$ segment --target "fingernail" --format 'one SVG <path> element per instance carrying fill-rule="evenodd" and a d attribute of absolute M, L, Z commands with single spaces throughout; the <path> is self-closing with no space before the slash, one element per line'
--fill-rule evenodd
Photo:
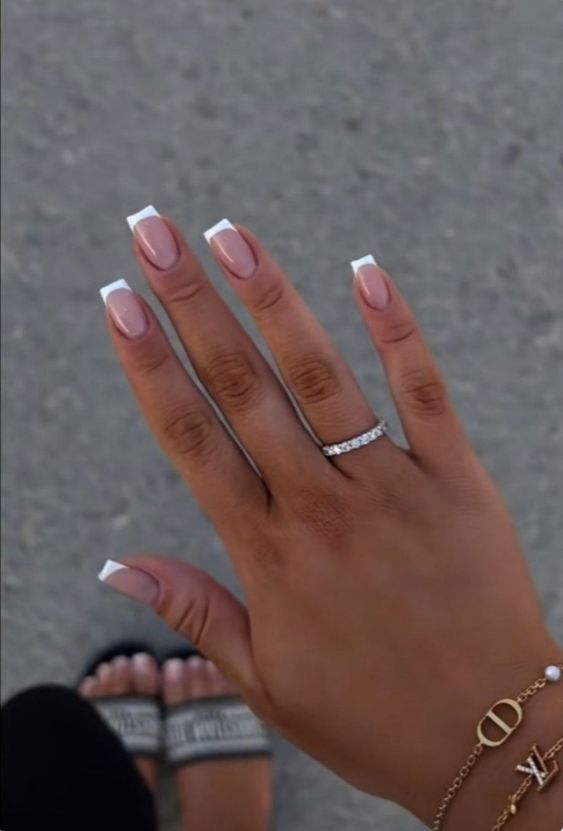
<path fill-rule="evenodd" d="M 136 339 L 144 335 L 148 327 L 148 322 L 145 312 L 136 295 L 124 279 L 120 279 L 101 288 L 100 293 L 105 304 L 114 322 L 121 332 L 129 339 Z"/>
<path fill-rule="evenodd" d="M 100 580 L 124 595 L 147 605 L 151 605 L 155 602 L 159 592 L 159 586 L 156 580 L 146 572 L 108 559 L 98 576 Z"/>
<path fill-rule="evenodd" d="M 228 219 L 224 219 L 204 232 L 204 236 L 212 251 L 236 276 L 242 279 L 248 279 L 254 274 L 257 264 L 254 254 L 242 236 Z"/>
<path fill-rule="evenodd" d="M 166 270 L 172 267 L 178 260 L 179 252 L 176 241 L 170 230 L 154 206 L 150 205 L 137 213 L 127 217 L 127 221 L 132 232 L 138 241 L 144 253 L 149 261 L 160 270 Z"/>
<path fill-rule="evenodd" d="M 178 680 L 183 677 L 184 664 L 183 660 L 179 658 L 172 658 L 165 661 L 163 667 L 164 673 L 167 680 Z"/>
<path fill-rule="evenodd" d="M 188 665 L 190 669 L 197 669 L 201 667 L 204 663 L 203 659 L 199 656 L 191 656 L 188 660 Z"/>
<path fill-rule="evenodd" d="M 355 276 L 358 280 L 362 295 L 366 303 L 371 307 L 378 310 L 385 309 L 390 300 L 390 293 L 386 280 L 372 255 L 368 255 L 350 263 Z"/>

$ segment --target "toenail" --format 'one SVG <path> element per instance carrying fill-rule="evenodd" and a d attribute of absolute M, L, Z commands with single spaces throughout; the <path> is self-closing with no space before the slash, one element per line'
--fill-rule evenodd
<path fill-rule="evenodd" d="M 178 680 L 182 677 L 184 665 L 182 660 L 178 658 L 174 658 L 167 660 L 164 664 L 164 671 L 166 679 L 173 681 Z"/>
<path fill-rule="evenodd" d="M 135 654 L 132 659 L 135 667 L 139 669 L 144 671 L 148 670 L 152 668 L 152 657 L 147 653 L 140 652 Z"/>

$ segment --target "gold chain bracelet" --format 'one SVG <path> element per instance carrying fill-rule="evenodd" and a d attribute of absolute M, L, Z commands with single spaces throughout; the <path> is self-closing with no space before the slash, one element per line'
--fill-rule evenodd
<path fill-rule="evenodd" d="M 440 831 L 445 816 L 456 796 L 473 769 L 486 747 L 497 747 L 501 745 L 516 731 L 523 719 L 523 710 L 521 706 L 549 683 L 559 681 L 563 673 L 563 663 L 546 667 L 543 675 L 531 684 L 514 699 L 500 699 L 491 707 L 477 725 L 477 733 L 478 741 L 453 780 L 440 804 L 430 831 Z M 507 724 L 496 712 L 496 708 L 503 705 L 511 708 L 516 715 L 515 723 L 511 725 Z M 489 739 L 484 731 L 485 725 L 490 721 L 501 729 L 504 735 L 498 740 Z"/>
<path fill-rule="evenodd" d="M 535 744 L 526 760 L 532 767 L 532 771 L 513 794 L 509 796 L 507 804 L 490 831 L 500 831 L 517 812 L 517 805 L 530 788 L 535 778 L 539 785 L 538 790 L 542 790 L 552 779 L 559 769 L 556 762 L 550 773 L 548 772 L 545 763 L 555 757 L 563 748 L 563 736 L 544 754 L 539 753 L 539 748 Z M 527 768 L 520 764 L 517 768 L 520 772 L 526 772 Z"/>

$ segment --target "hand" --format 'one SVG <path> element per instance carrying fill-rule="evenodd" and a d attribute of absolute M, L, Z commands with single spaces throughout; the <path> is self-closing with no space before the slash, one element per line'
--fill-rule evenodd
<path fill-rule="evenodd" d="M 286 390 L 209 281 L 177 227 L 170 221 L 150 216 L 135 225 L 135 254 L 152 290 L 168 314 L 200 380 L 255 465 L 255 469 L 185 371 L 148 304 L 125 289 L 112 291 L 107 300 L 109 329 L 117 354 L 154 434 L 215 525 L 235 566 L 244 594 L 244 605 L 206 574 L 179 561 L 147 555 L 125 558 L 129 569 L 116 572 L 107 581 L 123 592 L 149 603 L 169 626 L 196 644 L 240 688 L 252 707 L 279 731 L 357 787 L 400 803 L 428 822 L 474 740 L 474 725 L 496 699 L 518 692 L 561 653 L 544 626 L 530 577 L 502 498 L 472 450 L 450 402 L 442 378 L 412 314 L 389 276 L 375 265 L 363 265 L 353 283 L 357 303 L 383 364 L 409 445 L 404 451 L 387 436 L 345 455 L 327 459 L 289 402 L 288 389 L 315 435 L 323 444 L 338 442 L 370 429 L 378 420 L 351 371 L 279 267 L 257 239 L 245 228 L 221 230 L 211 238 L 211 249 L 233 289 L 254 318 L 279 367 Z"/>

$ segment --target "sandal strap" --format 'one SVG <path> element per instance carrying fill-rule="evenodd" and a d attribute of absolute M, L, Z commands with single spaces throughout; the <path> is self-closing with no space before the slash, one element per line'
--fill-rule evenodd
<path fill-rule="evenodd" d="M 266 728 L 239 696 L 223 696 L 198 699 L 168 709 L 165 719 L 164 737 L 167 760 L 174 765 L 181 765 L 204 760 L 248 756 L 271 755 L 271 746 Z"/>
<path fill-rule="evenodd" d="M 138 697 L 123 697 L 121 698 L 108 698 L 92 699 L 92 703 L 107 725 L 116 733 L 127 750 L 133 755 L 157 755 L 161 752 L 162 740 L 162 723 L 160 707 L 154 699 Z"/>

